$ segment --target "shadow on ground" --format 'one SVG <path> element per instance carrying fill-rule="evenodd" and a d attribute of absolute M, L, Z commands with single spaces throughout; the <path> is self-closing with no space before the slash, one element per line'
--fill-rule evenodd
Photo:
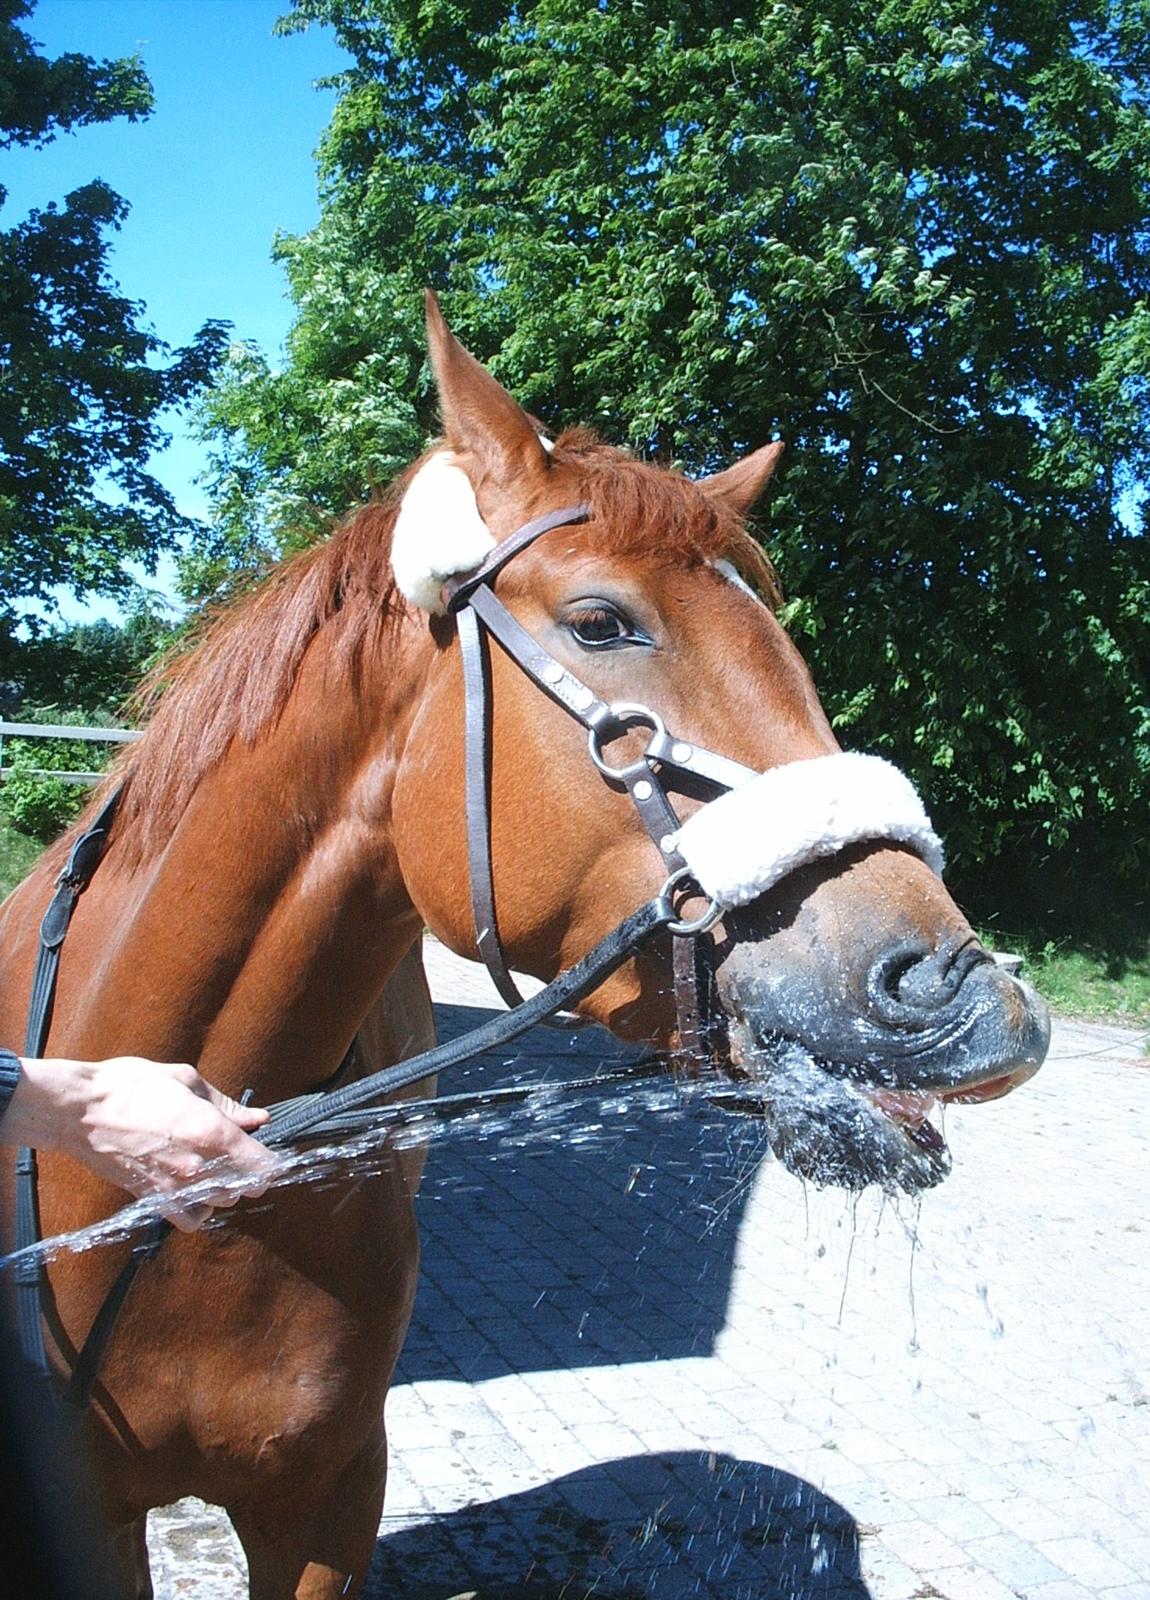
<path fill-rule="evenodd" d="M 858 1525 L 842 1506 L 803 1480 L 778 1469 L 728 1456 L 680 1452 L 615 1460 L 571 1474 L 541 1488 L 461 1510 L 380 1539 L 363 1600 L 439 1600 L 471 1595 L 477 1600 L 772 1600 L 872 1600 L 860 1573 Z"/>
<path fill-rule="evenodd" d="M 507 1125 L 460 1129 L 432 1148 L 417 1208 L 424 1262 L 415 1314 L 397 1373 L 397 1383 L 438 1378 L 474 1381 L 516 1373 L 710 1354 L 726 1316 L 734 1252 L 749 1182 L 765 1144 L 759 1124 L 709 1108 L 651 1107 L 646 1085 L 604 1107 L 586 1099 L 561 1104 L 544 1120 L 522 1112 Z M 618 1065 L 625 1051 L 600 1028 L 571 1035 L 541 1028 L 525 1036 L 504 1059 L 483 1058 L 440 1082 L 441 1094 L 506 1083 L 571 1078 Z M 451 1038 L 492 1015 L 476 1007 L 437 1006 L 440 1038 Z M 669 1083 L 656 1092 L 667 1102 Z"/>

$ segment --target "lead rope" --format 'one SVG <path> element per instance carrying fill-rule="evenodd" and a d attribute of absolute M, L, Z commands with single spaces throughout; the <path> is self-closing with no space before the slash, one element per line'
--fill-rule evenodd
<path fill-rule="evenodd" d="M 301 1096 L 271 1106 L 271 1120 L 255 1137 L 276 1148 L 337 1123 L 350 1110 L 388 1095 L 465 1060 L 501 1048 L 560 1008 L 572 1006 L 599 986 L 653 935 L 675 922 L 678 913 L 668 897 L 660 894 L 631 914 L 580 961 L 516 1009 L 501 1012 L 468 1033 L 334 1091 Z"/>

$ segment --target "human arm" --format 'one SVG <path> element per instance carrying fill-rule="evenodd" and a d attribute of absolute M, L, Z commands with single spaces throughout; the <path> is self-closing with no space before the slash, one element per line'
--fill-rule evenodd
<path fill-rule="evenodd" d="M 266 1110 L 242 1106 L 209 1085 L 191 1065 L 155 1063 L 131 1056 L 96 1062 L 22 1057 L 6 1110 L 0 1114 L 0 1143 L 58 1150 L 84 1163 L 95 1173 L 138 1197 L 155 1196 L 174 1225 L 186 1232 L 196 1228 L 216 1206 L 232 1205 L 243 1193 L 257 1192 L 274 1164 L 272 1152 L 249 1136 L 268 1120 Z M 190 1183 L 209 1182 L 218 1175 L 220 1183 L 197 1195 L 195 1205 L 180 1205 L 177 1192 Z M 233 1184 L 238 1176 L 246 1180 L 239 1190 Z M 16 1059 L 4 1051 L 5 1063 Z"/>

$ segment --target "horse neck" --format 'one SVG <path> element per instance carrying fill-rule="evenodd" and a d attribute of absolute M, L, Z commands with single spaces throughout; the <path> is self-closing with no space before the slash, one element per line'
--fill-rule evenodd
<path fill-rule="evenodd" d="M 366 1012 L 420 929 L 399 873 L 391 828 L 391 795 L 406 733 L 430 655 L 425 633 L 401 628 L 392 633 L 385 660 L 365 660 L 358 684 L 337 661 L 336 641 L 316 636 L 275 728 L 249 748 L 237 742 L 199 784 L 156 863 L 130 874 L 114 872 L 115 848 L 92 890 L 97 948 L 110 920 L 116 931 L 113 953 L 96 956 L 104 973 L 81 1021 L 84 1048 L 102 1053 L 122 1051 L 198 1062 L 209 1077 L 230 1091 L 251 1086 L 259 1097 L 310 1088 L 334 1071 Z"/>

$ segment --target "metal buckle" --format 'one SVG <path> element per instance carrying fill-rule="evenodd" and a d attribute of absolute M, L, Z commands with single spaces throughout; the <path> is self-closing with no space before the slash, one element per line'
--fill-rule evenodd
<path fill-rule="evenodd" d="M 637 773 L 646 774 L 649 769 L 649 756 L 655 747 L 667 740 L 667 729 L 661 717 L 649 708 L 637 703 L 621 702 L 610 706 L 610 720 L 606 719 L 589 730 L 588 739 L 589 752 L 596 767 L 607 780 L 625 786 L 627 777 Z M 607 763 L 602 752 L 602 735 L 604 728 L 615 730 L 611 737 L 616 737 L 630 725 L 637 723 L 647 725 L 653 731 L 645 752 L 636 760 L 618 768 Z"/>
<path fill-rule="evenodd" d="M 698 935 L 707 931 L 721 919 L 725 908 L 713 899 L 709 899 L 707 909 L 695 919 L 678 919 L 665 924 L 671 933 L 682 936 Z M 689 867 L 684 866 L 672 873 L 664 883 L 658 898 L 670 902 L 678 886 L 692 876 Z"/>

